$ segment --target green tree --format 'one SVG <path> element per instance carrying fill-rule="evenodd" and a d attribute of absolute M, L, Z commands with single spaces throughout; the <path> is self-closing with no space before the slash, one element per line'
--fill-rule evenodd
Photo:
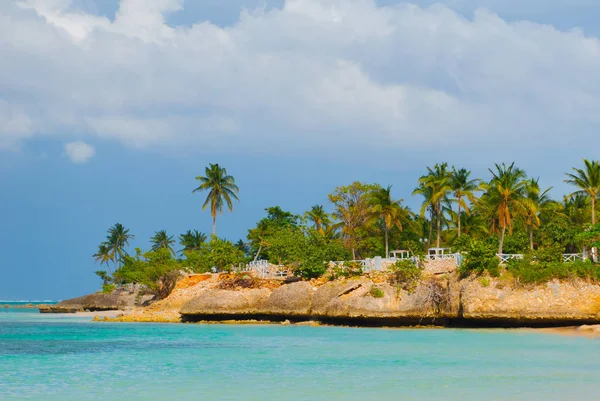
<path fill-rule="evenodd" d="M 156 251 L 160 249 L 166 249 L 170 251 L 175 256 L 175 252 L 173 246 L 175 242 L 173 236 L 169 236 L 165 230 L 161 230 L 154 233 L 156 234 L 151 238 L 152 247 L 152 251 Z"/>
<path fill-rule="evenodd" d="M 371 214 L 371 210 L 369 202 L 369 194 L 380 187 L 377 185 L 364 184 L 360 182 L 355 182 L 348 186 L 337 187 L 333 193 L 329 195 L 329 200 L 334 206 L 334 211 L 333 216 L 339 222 L 335 225 L 341 229 L 342 236 L 347 247 L 351 250 L 353 259 L 356 259 L 356 251 L 361 242 L 362 236 L 360 230 L 365 228 L 370 221 Z"/>
<path fill-rule="evenodd" d="M 541 214 L 547 211 L 556 204 L 552 201 L 549 196 L 550 187 L 542 192 L 539 185 L 539 179 L 532 179 L 534 178 L 526 180 L 525 191 L 525 196 L 528 201 L 528 207 L 524 208 L 524 212 L 523 216 L 529 238 L 530 250 L 534 250 L 534 243 L 533 234 L 534 230 L 539 228 L 541 224 Z"/>
<path fill-rule="evenodd" d="M 475 192 L 481 189 L 480 179 L 470 179 L 471 172 L 463 168 L 457 170 L 454 166 L 450 177 L 449 184 L 454 197 L 454 201 L 457 205 L 456 224 L 457 222 L 457 236 L 461 237 L 461 223 L 462 209 L 468 214 L 470 214 L 470 210 L 469 203 L 466 202 L 467 200 L 472 204 L 476 201 Z"/>
<path fill-rule="evenodd" d="M 566 174 L 568 178 L 564 181 L 580 189 L 570 195 L 570 196 L 579 195 L 586 195 L 591 201 L 591 219 L 592 225 L 596 225 L 595 212 L 596 200 L 600 193 L 600 163 L 597 161 L 590 161 L 584 158 L 584 169 L 574 168 L 573 169 L 575 173 L 568 173 Z"/>
<path fill-rule="evenodd" d="M 97 263 L 98 261 L 101 265 L 105 263 L 110 272 L 110 262 L 114 260 L 114 255 L 109 245 L 105 242 L 104 242 L 98 246 L 98 250 L 93 256 Z"/>
<path fill-rule="evenodd" d="M 495 164 L 496 171 L 489 169 L 492 176 L 487 192 L 484 194 L 486 203 L 493 211 L 501 231 L 500 235 L 499 248 L 498 253 L 502 254 L 505 235 L 507 229 L 512 233 L 513 221 L 513 217 L 517 214 L 521 213 L 530 208 L 530 202 L 526 197 L 526 188 L 527 184 L 525 172 L 512 164 L 508 166 L 503 163 L 501 165 Z"/>
<path fill-rule="evenodd" d="M 370 195 L 371 212 L 376 219 L 381 219 L 384 233 L 385 253 L 385 257 L 389 259 L 389 233 L 392 228 L 396 227 L 399 231 L 403 231 L 403 225 L 410 222 L 410 213 L 408 209 L 402 206 L 402 199 L 398 200 L 393 200 L 391 196 L 391 185 L 386 188 L 378 188 L 372 191 Z"/>
<path fill-rule="evenodd" d="M 124 258 L 127 254 L 126 246 L 129 246 L 129 241 L 134 239 L 135 235 L 129 234 L 129 229 L 126 229 L 121 223 L 117 223 L 109 228 L 107 238 L 106 245 L 110 250 L 113 256 L 113 261 L 115 264 L 115 271 L 119 268 Z"/>
<path fill-rule="evenodd" d="M 423 204 L 420 215 L 423 217 L 427 209 L 431 207 L 436 215 L 437 234 L 436 245 L 439 249 L 441 238 L 441 227 L 443 219 L 443 207 L 447 200 L 447 195 L 453 189 L 450 185 L 451 174 L 448 170 L 448 163 L 436 164 L 433 168 L 427 167 L 428 173 L 419 179 L 420 186 L 413 191 L 413 195 L 420 194 L 424 196 L 426 200 Z"/>
<path fill-rule="evenodd" d="M 182 247 L 181 254 L 191 251 L 197 251 L 201 249 L 206 242 L 208 236 L 196 230 L 188 230 L 187 232 L 180 235 L 179 238 L 179 242 Z"/>
<path fill-rule="evenodd" d="M 331 225 L 331 219 L 329 214 L 325 212 L 323 205 L 314 205 L 309 211 L 305 213 L 305 218 L 312 223 L 312 226 L 315 230 L 324 236 Z"/>
<path fill-rule="evenodd" d="M 267 213 L 267 217 L 260 220 L 255 228 L 249 230 L 247 237 L 252 246 L 252 250 L 255 256 L 254 261 L 258 260 L 259 256 L 262 255 L 268 258 L 268 253 L 269 244 L 268 239 L 276 232 L 282 229 L 289 228 L 294 228 L 298 227 L 298 223 L 299 217 L 289 212 L 282 210 L 279 206 L 275 206 L 264 209 Z M 263 253 L 265 250 L 267 253 Z"/>
<path fill-rule="evenodd" d="M 205 210 L 208 205 L 210 205 L 210 209 L 213 220 L 213 235 L 216 235 L 216 220 L 217 214 L 221 214 L 225 203 L 231 213 L 233 210 L 233 199 L 240 201 L 237 195 L 239 191 L 233 176 L 228 175 L 226 169 L 221 167 L 217 164 L 211 164 L 205 170 L 206 176 L 199 176 L 195 179 L 201 182 L 200 186 L 193 190 L 193 193 L 204 191 L 209 191 L 209 192 L 201 210 Z"/>

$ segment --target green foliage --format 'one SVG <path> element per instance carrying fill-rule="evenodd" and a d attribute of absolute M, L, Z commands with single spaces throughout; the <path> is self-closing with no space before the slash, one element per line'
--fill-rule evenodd
<path fill-rule="evenodd" d="M 233 200 L 239 200 L 238 195 L 239 189 L 236 184 L 233 176 L 228 175 L 227 170 L 216 164 L 211 163 L 205 170 L 205 176 L 199 176 L 195 178 L 200 182 L 200 186 L 193 190 L 193 193 L 204 191 L 209 191 L 202 208 L 204 211 L 210 204 L 210 210 L 213 221 L 213 230 L 212 234 L 216 235 L 216 216 L 222 212 L 224 206 L 227 205 L 229 212 L 233 211 Z"/>
<path fill-rule="evenodd" d="M 381 289 L 375 286 L 372 286 L 370 289 L 369 294 L 374 298 L 383 298 L 385 295 L 384 291 Z"/>
<path fill-rule="evenodd" d="M 465 258 L 460 267 L 461 276 L 465 277 L 473 273 L 481 274 L 487 271 L 493 276 L 496 277 L 500 275 L 499 266 L 499 260 L 497 256 L 495 247 L 492 243 L 478 240 L 473 240 L 466 244 L 465 244 L 467 252 Z"/>
<path fill-rule="evenodd" d="M 503 253 L 508 254 L 521 254 L 525 253 L 529 251 L 529 241 L 528 237 L 526 233 L 522 231 L 516 231 L 511 235 L 507 235 L 504 240 Z"/>
<path fill-rule="evenodd" d="M 400 288 L 410 292 L 414 290 L 421 277 L 422 269 L 410 261 L 402 260 L 397 262 L 389 268 L 391 274 L 390 279 L 390 283 L 397 286 Z"/>
<path fill-rule="evenodd" d="M 596 282 L 600 280 L 600 266 L 595 264 L 590 261 L 578 261 L 569 263 L 555 262 L 544 262 L 532 261 L 529 257 L 522 260 L 510 260 L 507 266 L 507 270 L 511 272 L 520 283 L 527 284 L 538 284 L 547 282 L 554 279 L 562 280 L 566 280 L 578 278 L 590 280 Z"/>
<path fill-rule="evenodd" d="M 576 237 L 577 242 L 589 248 L 594 247 L 600 247 L 600 223 L 595 225 L 588 228 L 584 231 L 578 234 Z"/>
<path fill-rule="evenodd" d="M 181 267 L 179 262 L 173 258 L 172 253 L 167 249 L 163 248 L 142 254 L 141 250 L 138 248 L 135 256 L 126 255 L 122 266 L 114 274 L 114 281 L 119 284 L 138 283 L 144 285 L 153 293 L 160 298 L 168 296 L 174 286 Z"/>
<path fill-rule="evenodd" d="M 107 294 L 109 294 L 116 290 L 117 286 L 114 284 L 103 284 L 102 289 L 102 293 Z"/>
<path fill-rule="evenodd" d="M 344 247 L 340 240 L 329 238 L 322 235 L 314 229 L 309 229 L 303 238 L 303 240 L 297 263 L 294 266 L 293 272 L 297 276 L 308 279 L 321 277 L 327 270 L 328 266 L 327 261 L 343 260 L 348 258 L 348 252 Z"/>
<path fill-rule="evenodd" d="M 229 241 L 221 239 L 213 235 L 208 245 L 209 253 L 209 259 L 218 271 L 224 271 L 228 272 L 232 270 L 233 267 L 241 263 L 245 262 L 245 256 L 243 252 L 232 243 Z"/>
<path fill-rule="evenodd" d="M 106 271 L 96 271 L 95 273 L 102 281 L 104 286 L 108 285 L 112 283 L 113 279 Z"/>
<path fill-rule="evenodd" d="M 480 284 L 484 287 L 489 287 L 491 283 L 491 281 L 489 277 L 481 277 L 479 278 Z"/>
<path fill-rule="evenodd" d="M 344 277 L 345 278 L 355 277 L 362 276 L 364 273 L 363 267 L 361 263 L 356 261 L 346 261 L 341 265 L 337 265 L 330 269 L 330 274 L 329 279 L 333 280 Z"/>

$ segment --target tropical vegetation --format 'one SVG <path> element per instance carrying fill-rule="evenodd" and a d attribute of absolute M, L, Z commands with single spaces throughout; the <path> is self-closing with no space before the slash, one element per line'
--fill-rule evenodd
<path fill-rule="evenodd" d="M 466 258 L 461 267 L 461 274 L 500 274 L 500 254 L 521 254 L 523 258 L 502 267 L 526 284 L 553 278 L 577 277 L 600 279 L 597 266 L 589 262 L 576 262 L 566 269 L 562 254 L 588 253 L 594 260 L 600 241 L 600 225 L 596 224 L 597 200 L 600 195 L 600 162 L 584 160 L 583 166 L 566 173 L 565 182 L 576 189 L 563 198 L 551 199 L 552 187 L 542 187 L 539 178 L 530 176 L 515 164 L 495 164 L 487 178 L 475 178 L 469 170 L 440 163 L 427 168 L 418 181 L 412 195 L 421 199 L 421 209 L 413 213 L 394 192 L 392 186 L 360 182 L 334 188 L 327 198 L 330 203 L 314 205 L 304 212 L 295 213 L 274 205 L 265 209 L 266 214 L 248 232 L 246 237 L 234 242 L 216 236 L 216 219 L 225 207 L 231 212 L 240 192 L 233 177 L 218 163 L 206 167 L 204 176 L 195 177 L 201 183 L 193 192 L 208 192 L 202 209 L 210 208 L 212 223 L 212 236 L 193 228 L 175 237 L 162 229 L 149 238 L 149 250 L 145 252 L 136 248 L 134 255 L 129 255 L 128 250 L 135 237 L 120 222 L 112 226 L 92 257 L 105 269 L 97 272 L 106 287 L 134 282 L 143 283 L 158 294 L 165 294 L 169 288 L 171 275 L 180 272 L 215 272 L 230 271 L 252 262 L 267 260 L 273 264 L 288 266 L 298 277 L 309 278 L 319 277 L 329 271 L 333 278 L 355 270 L 332 271 L 327 261 L 347 261 L 345 266 L 354 266 L 348 262 L 378 256 L 388 257 L 392 250 L 407 250 L 416 255 L 424 254 L 433 245 L 461 252 Z M 408 275 L 417 274 L 409 266 L 398 265 L 394 274 Z"/>

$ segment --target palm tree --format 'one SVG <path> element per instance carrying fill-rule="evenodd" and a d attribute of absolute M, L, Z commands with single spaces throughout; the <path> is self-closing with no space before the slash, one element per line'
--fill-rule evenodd
<path fill-rule="evenodd" d="M 386 188 L 380 188 L 373 190 L 370 196 L 371 212 L 376 219 L 381 219 L 383 223 L 384 238 L 385 244 L 385 257 L 389 259 L 389 232 L 393 227 L 397 227 L 401 232 L 403 229 L 403 223 L 409 222 L 409 211 L 401 205 L 402 199 L 394 201 L 391 196 L 391 185 Z"/>
<path fill-rule="evenodd" d="M 233 199 L 239 200 L 238 195 L 239 189 L 235 183 L 234 177 L 227 174 L 226 169 L 221 167 L 217 164 L 211 164 L 205 170 L 206 176 L 199 176 L 195 178 L 202 184 L 197 188 L 193 190 L 193 193 L 204 191 L 209 191 L 209 192 L 201 210 L 205 210 L 210 203 L 211 215 L 213 219 L 213 235 L 216 235 L 216 218 L 217 214 L 221 214 L 225 202 L 230 212 L 233 212 Z"/>
<path fill-rule="evenodd" d="M 457 234 L 459 238 L 461 235 L 461 223 L 462 209 L 468 214 L 470 214 L 469 204 L 465 201 L 468 200 L 471 204 L 475 202 L 475 192 L 480 189 L 480 179 L 469 179 L 471 172 L 463 168 L 457 170 L 453 166 L 453 170 L 450 177 L 450 187 L 455 198 L 454 200 L 457 204 Z"/>
<path fill-rule="evenodd" d="M 125 229 L 123 225 L 117 222 L 115 225 L 109 228 L 108 233 L 106 244 L 110 249 L 113 256 L 113 261 L 115 264 L 115 270 L 118 269 L 123 259 L 127 254 L 127 252 L 125 248 L 129 245 L 129 241 L 135 238 L 135 236 L 129 233 L 129 229 Z"/>
<path fill-rule="evenodd" d="M 104 242 L 98 246 L 98 252 L 92 256 L 95 258 L 96 262 L 99 262 L 102 266 L 102 264 L 106 264 L 110 272 L 110 269 L 111 271 L 109 262 L 113 261 L 114 255 L 109 245 L 105 242 Z"/>
<path fill-rule="evenodd" d="M 439 249 L 440 246 L 443 205 L 447 198 L 447 194 L 452 190 L 450 183 L 451 174 L 448 170 L 448 163 L 436 164 L 433 169 L 427 166 L 428 174 L 423 176 L 419 180 L 420 186 L 413 191 L 413 194 L 421 194 L 425 196 L 426 200 L 421 209 L 421 216 L 423 217 L 428 207 L 431 206 L 436 214 L 437 236 L 436 245 Z"/>
<path fill-rule="evenodd" d="M 591 161 L 584 159 L 585 168 L 583 169 L 573 168 L 575 174 L 569 173 L 565 174 L 569 177 L 565 182 L 580 189 L 568 196 L 571 196 L 581 194 L 589 197 L 591 201 L 591 213 L 592 225 L 596 225 L 595 212 L 595 208 L 596 200 L 600 193 L 600 163 L 597 161 Z"/>
<path fill-rule="evenodd" d="M 324 235 L 331 224 L 331 219 L 329 214 L 325 212 L 323 205 L 314 205 L 309 211 L 305 213 L 305 218 L 311 222 L 312 222 L 314 229 L 323 235 Z"/>
<path fill-rule="evenodd" d="M 200 250 L 207 239 L 206 235 L 196 230 L 188 230 L 187 232 L 179 236 L 179 242 L 183 249 L 179 252 L 182 254 L 188 251 L 195 251 Z"/>
<path fill-rule="evenodd" d="M 542 192 L 539 185 L 539 179 L 533 179 L 533 178 L 526 181 L 525 190 L 525 196 L 529 203 L 529 207 L 524 210 L 524 221 L 528 231 L 530 246 L 530 250 L 534 250 L 533 233 L 534 229 L 539 228 L 541 224 L 540 215 L 551 207 L 554 203 L 549 197 L 549 191 L 553 188 L 549 188 Z"/>
<path fill-rule="evenodd" d="M 525 210 L 530 209 L 531 202 L 526 198 L 526 185 L 527 187 L 526 175 L 524 171 L 515 167 L 514 162 L 508 166 L 503 163 L 502 165 L 496 164 L 496 171 L 489 170 L 492 175 L 488 190 L 485 195 L 486 204 L 491 207 L 501 230 L 499 248 L 498 254 L 502 254 L 503 246 L 505 235 L 507 229 L 512 233 L 512 224 L 514 215 L 520 213 L 524 213 Z"/>
<path fill-rule="evenodd" d="M 151 238 L 152 248 L 153 251 L 156 251 L 160 249 L 168 249 L 175 256 L 175 252 L 173 246 L 175 242 L 173 236 L 169 236 L 165 230 L 161 230 L 154 233 L 156 234 Z"/>

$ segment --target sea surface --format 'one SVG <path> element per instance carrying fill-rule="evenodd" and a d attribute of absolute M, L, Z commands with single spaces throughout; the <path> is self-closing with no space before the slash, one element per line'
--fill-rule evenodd
<path fill-rule="evenodd" d="M 38 314 L 35 310 L 0 309 L 0 401 L 25 400 L 283 400 L 451 400 L 470 401 L 493 400 L 600 400 L 600 340 L 516 330 L 376 329 L 266 325 L 192 325 L 92 323 L 89 318 Z"/>

